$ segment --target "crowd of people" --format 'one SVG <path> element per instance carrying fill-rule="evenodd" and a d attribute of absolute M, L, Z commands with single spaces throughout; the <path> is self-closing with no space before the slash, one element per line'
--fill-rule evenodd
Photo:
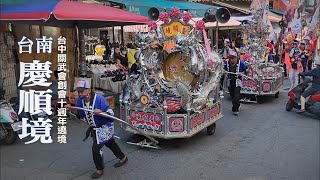
<path fill-rule="evenodd" d="M 275 43 L 272 41 L 267 42 L 266 46 L 268 50 L 265 55 L 265 63 L 280 63 L 285 68 L 284 76 L 289 80 L 290 86 L 290 90 L 296 86 L 302 81 L 304 76 L 313 76 L 313 83 L 301 96 L 301 110 L 297 113 L 301 113 L 305 111 L 305 103 L 307 97 L 319 91 L 320 91 L 320 73 L 319 75 L 320 56 L 316 57 L 317 43 L 318 39 L 314 36 L 307 36 L 301 40 L 295 37 L 297 35 L 289 34 L 286 38 Z M 240 107 L 240 102 L 241 76 L 242 75 L 246 74 L 247 70 L 246 64 L 242 61 L 250 59 L 251 55 L 243 52 L 242 49 L 244 45 L 236 46 L 235 40 L 230 43 L 230 39 L 225 39 L 223 48 L 219 51 L 221 56 L 225 61 L 225 64 L 224 68 L 226 76 L 223 76 L 221 83 L 222 86 L 226 77 L 228 90 L 232 98 L 232 103 L 233 105 L 232 110 L 235 115 L 239 115 Z M 279 42 L 283 40 L 283 47 L 280 47 Z M 288 37 L 295 38 L 291 43 L 288 38 Z M 282 52 L 278 53 L 281 48 Z M 313 68 L 315 64 L 317 66 Z"/>

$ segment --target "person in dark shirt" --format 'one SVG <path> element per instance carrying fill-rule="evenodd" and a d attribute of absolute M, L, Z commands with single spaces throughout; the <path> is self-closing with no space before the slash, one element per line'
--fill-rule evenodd
<path fill-rule="evenodd" d="M 52 90 L 52 100 L 57 100 L 58 98 L 58 74 L 61 72 L 57 70 L 54 71 L 54 76 L 55 78 L 52 82 L 52 83 L 49 88 Z"/>
<path fill-rule="evenodd" d="M 306 72 L 308 67 L 309 56 L 307 51 L 305 47 L 306 45 L 305 41 L 302 41 L 300 44 L 300 54 L 298 56 L 299 59 L 301 59 L 301 61 L 303 68 L 303 72 Z"/>
<path fill-rule="evenodd" d="M 246 65 L 241 61 L 239 60 L 236 52 L 232 50 L 229 53 L 229 61 L 226 61 L 224 68 L 226 72 L 227 73 L 231 72 L 232 73 L 236 73 L 240 75 L 230 74 L 228 74 L 227 78 L 227 82 L 228 90 L 232 98 L 232 103 L 233 105 L 232 110 L 234 115 L 239 115 L 240 101 L 240 92 L 242 85 L 242 78 L 241 74 L 245 73 L 247 69 Z"/>
<path fill-rule="evenodd" d="M 305 106 L 306 98 L 320 91 L 320 59 L 318 59 L 316 63 L 317 65 L 317 67 L 310 71 L 306 72 L 299 73 L 300 76 L 313 76 L 312 85 L 310 86 L 301 94 L 300 99 L 301 104 L 301 108 L 298 112 L 298 113 L 302 113 L 305 112 Z"/>
<path fill-rule="evenodd" d="M 96 167 L 96 170 L 91 176 L 92 179 L 96 179 L 100 177 L 104 174 L 104 170 L 105 166 L 104 161 L 102 148 L 104 146 L 108 147 L 119 160 L 113 167 L 120 167 L 127 163 L 129 158 L 125 155 L 122 151 L 114 139 L 114 123 L 112 119 L 99 116 L 99 114 L 103 112 L 111 116 L 115 116 L 113 111 L 106 100 L 102 95 L 96 94 L 92 92 L 89 81 L 85 80 L 79 80 L 76 86 L 79 96 L 76 102 L 76 107 L 88 109 L 92 110 L 93 112 L 78 110 L 78 115 L 80 119 L 84 121 L 90 126 L 87 131 L 84 141 L 90 136 L 91 136 L 93 140 L 92 147 L 92 154 L 94 163 Z M 66 105 L 66 108 L 70 108 L 70 105 Z"/>
<path fill-rule="evenodd" d="M 122 68 L 127 69 L 129 65 L 127 56 L 127 52 L 125 48 L 121 47 L 120 50 L 119 54 L 117 55 L 116 56 L 116 62 L 119 68 Z"/>

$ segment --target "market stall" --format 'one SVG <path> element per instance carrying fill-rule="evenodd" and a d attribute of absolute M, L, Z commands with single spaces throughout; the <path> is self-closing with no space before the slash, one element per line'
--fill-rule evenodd
<path fill-rule="evenodd" d="M 122 92 L 122 88 L 125 82 L 125 77 L 126 71 L 125 71 L 121 69 L 110 59 L 104 59 L 105 55 L 105 47 L 102 45 L 96 45 L 93 52 L 90 53 L 94 55 L 87 55 L 86 57 L 87 67 L 89 72 L 91 72 L 92 83 L 92 87 L 95 88 L 103 90 L 110 91 L 116 94 L 118 94 Z"/>

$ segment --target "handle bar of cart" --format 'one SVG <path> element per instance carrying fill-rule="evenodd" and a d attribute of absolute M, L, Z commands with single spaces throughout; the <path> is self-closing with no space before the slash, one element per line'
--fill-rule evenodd
<path fill-rule="evenodd" d="M 146 137 L 154 143 L 150 144 L 151 143 L 147 144 L 145 140 L 142 144 L 140 143 L 141 144 L 130 143 L 128 144 L 132 144 L 139 145 L 145 147 L 150 147 L 154 146 L 158 148 L 157 144 L 159 143 L 159 142 L 150 136 L 146 134 L 142 131 L 135 127 L 125 121 L 118 118 L 110 115 L 106 113 L 99 113 L 98 115 L 106 118 L 110 118 L 117 121 L 121 123 L 123 123 L 129 126 L 133 129 L 141 134 Z M 93 110 L 77 107 L 71 106 L 70 109 L 74 109 L 86 111 L 93 113 L 94 112 Z"/>

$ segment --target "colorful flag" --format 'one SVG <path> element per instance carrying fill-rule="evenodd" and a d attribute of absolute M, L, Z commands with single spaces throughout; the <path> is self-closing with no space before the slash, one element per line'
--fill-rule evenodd
<path fill-rule="evenodd" d="M 308 26 L 308 31 L 310 32 L 314 32 L 317 26 L 317 22 L 318 23 L 320 19 L 319 18 L 320 14 L 319 10 L 320 12 L 320 6 L 319 4 L 315 11 L 313 15 L 312 19 Z"/>
<path fill-rule="evenodd" d="M 269 11 L 269 0 L 264 0 L 263 7 L 262 5 L 263 11 L 263 17 L 262 21 L 263 25 L 268 25 L 268 21 L 269 21 L 268 17 Z"/>
<path fill-rule="evenodd" d="M 250 6 L 250 9 L 259 9 L 260 8 L 262 3 L 260 2 L 263 0 L 252 0 L 252 2 Z"/>
<path fill-rule="evenodd" d="M 291 31 L 295 34 L 297 34 L 301 33 L 302 24 L 301 20 L 301 16 L 300 18 L 298 13 L 299 13 L 296 9 L 294 15 L 292 22 L 289 23 L 288 26 L 291 27 Z"/>
<path fill-rule="evenodd" d="M 290 0 L 288 6 L 287 5 L 287 10 L 292 8 L 295 7 L 297 8 L 299 6 L 300 2 L 300 0 Z"/>
<path fill-rule="evenodd" d="M 289 54 L 287 51 L 285 54 L 285 62 L 287 70 L 291 70 L 292 68 L 291 61 L 289 55 Z"/>

